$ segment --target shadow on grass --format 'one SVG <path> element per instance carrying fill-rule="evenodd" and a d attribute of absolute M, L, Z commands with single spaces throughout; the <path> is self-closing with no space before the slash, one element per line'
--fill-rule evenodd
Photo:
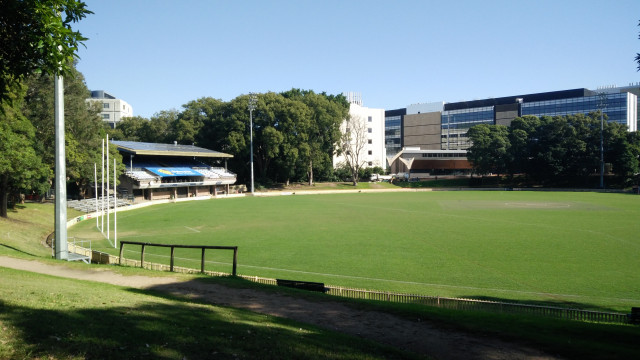
<path fill-rule="evenodd" d="M 0 243 L 0 246 L 4 247 L 17 252 L 34 257 L 38 257 L 40 256 L 30 253 L 26 252 L 17 248 L 4 244 Z"/>
<path fill-rule="evenodd" d="M 289 321 L 248 312 L 218 307 L 184 303 L 166 303 L 152 302 L 132 307 L 113 307 L 77 309 L 37 309 L 0 302 L 0 318 L 7 334 L 16 342 L 10 348 L 19 349 L 8 358 L 38 357 L 47 358 L 67 358 L 76 357 L 102 359 L 144 358 L 163 359 L 198 359 L 221 358 L 225 359 L 246 358 L 274 359 L 293 358 L 302 359 L 325 358 L 403 358 L 400 353 L 356 341 L 349 337 L 325 332 Z M 0 357 L 10 355 L 0 352 Z"/>

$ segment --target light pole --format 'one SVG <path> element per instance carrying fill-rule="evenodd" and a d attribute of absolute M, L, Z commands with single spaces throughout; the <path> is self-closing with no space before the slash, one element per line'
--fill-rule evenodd
<path fill-rule="evenodd" d="M 600 146 L 600 188 L 604 190 L 604 152 L 603 139 L 604 119 L 603 115 L 605 110 L 607 106 L 607 97 L 606 93 L 602 92 L 599 95 L 599 102 L 598 106 L 600 110 L 601 119 Z"/>
<path fill-rule="evenodd" d="M 257 97 L 255 93 L 250 93 L 249 96 L 248 109 L 250 112 L 250 156 L 251 178 L 251 193 L 254 194 L 254 175 L 253 154 L 253 131 L 252 116 L 252 112 L 256 109 Z"/>

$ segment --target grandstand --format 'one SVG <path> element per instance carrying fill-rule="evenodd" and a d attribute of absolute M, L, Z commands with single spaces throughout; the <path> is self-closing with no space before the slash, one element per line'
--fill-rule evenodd
<path fill-rule="evenodd" d="M 120 178 L 119 192 L 126 195 L 135 202 L 165 199 L 171 199 L 216 195 L 223 193 L 229 193 L 230 188 L 236 181 L 236 175 L 227 169 L 226 162 L 232 155 L 189 145 L 147 143 L 127 141 L 111 141 L 122 155 L 127 170 Z"/>

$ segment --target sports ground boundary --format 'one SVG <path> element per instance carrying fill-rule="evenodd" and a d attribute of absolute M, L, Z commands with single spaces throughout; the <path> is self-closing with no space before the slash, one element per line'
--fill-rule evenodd
<path fill-rule="evenodd" d="M 521 313 L 560 319 L 618 324 L 629 323 L 631 319 L 630 314 L 614 312 L 604 312 L 548 306 L 459 298 L 455 298 L 388 292 L 326 285 L 328 295 L 358 299 L 403 303 L 420 304 L 457 310 L 470 310 L 505 313 Z M 441 189 L 423 188 L 406 188 L 402 189 L 372 189 L 350 190 L 310 190 L 257 192 L 253 194 L 235 194 L 166 200 L 149 201 L 118 208 L 118 212 L 132 210 L 160 204 L 203 200 L 240 198 L 248 196 L 264 197 L 279 196 L 358 193 L 403 192 L 422 192 L 437 191 Z M 93 263 L 112 264 L 121 263 L 126 266 L 141 267 L 141 261 L 117 256 L 89 249 L 70 242 L 68 246 L 70 252 L 89 257 Z M 277 285 L 277 280 L 255 276 L 237 275 L 245 280 L 268 285 Z M 98 215 L 94 212 L 76 217 L 66 224 L 70 227 L 82 221 L 93 219 Z M 143 268 L 159 271 L 169 271 L 169 265 L 145 262 Z M 199 273 L 200 270 L 175 266 L 173 271 L 184 273 Z M 205 271 L 205 274 L 212 276 L 230 276 L 231 274 L 219 272 Z M 513 189 L 498 188 L 481 189 L 487 191 L 508 191 Z M 447 189 L 461 192 L 464 189 Z"/>

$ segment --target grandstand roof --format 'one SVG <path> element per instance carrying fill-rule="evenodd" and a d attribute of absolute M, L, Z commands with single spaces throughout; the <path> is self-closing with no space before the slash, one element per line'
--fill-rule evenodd
<path fill-rule="evenodd" d="M 203 148 L 192 145 L 164 144 L 127 141 L 112 141 L 112 144 L 116 145 L 119 151 L 130 153 L 136 155 L 176 156 L 189 156 L 198 157 L 221 158 L 232 158 L 233 155 Z"/>

